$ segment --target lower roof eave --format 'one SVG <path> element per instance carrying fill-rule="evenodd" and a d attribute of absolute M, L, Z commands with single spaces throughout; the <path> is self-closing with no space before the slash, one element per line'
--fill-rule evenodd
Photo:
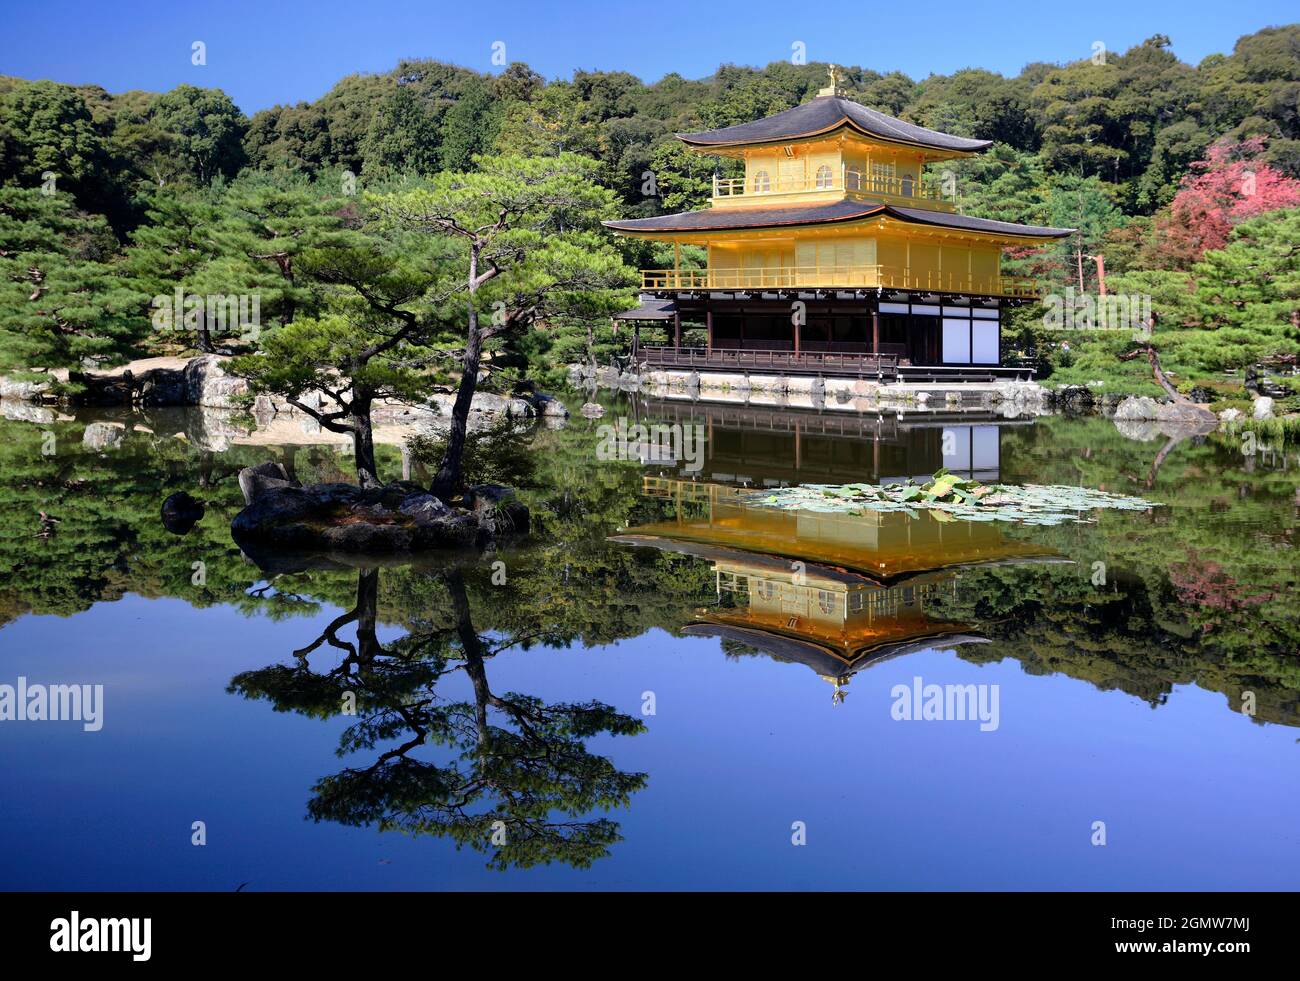
<path fill-rule="evenodd" d="M 805 287 L 768 287 L 749 289 L 716 289 L 655 287 L 643 289 L 643 294 L 675 301 L 706 301 L 711 300 L 761 302 L 769 298 L 762 294 L 775 294 L 777 300 L 814 298 L 819 300 L 854 299 L 864 300 L 878 298 L 886 302 L 902 302 L 909 297 L 912 302 L 927 302 L 921 298 L 934 297 L 939 302 L 948 297 L 983 302 L 996 302 L 1000 305 L 1016 305 L 1037 301 L 1041 295 L 976 293 L 938 290 L 904 290 L 882 287 Z M 849 292 L 851 297 L 837 296 Z"/>

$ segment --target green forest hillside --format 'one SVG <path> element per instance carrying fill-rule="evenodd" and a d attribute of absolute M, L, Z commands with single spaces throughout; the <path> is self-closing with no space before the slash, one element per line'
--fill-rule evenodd
<path fill-rule="evenodd" d="M 262 326 L 313 313 L 310 261 L 299 276 L 293 260 L 348 235 L 382 234 L 370 225 L 365 195 L 446 171 L 473 171 L 486 156 L 579 154 L 597 162 L 592 172 L 624 217 L 705 206 L 713 174 L 731 164 L 684 150 L 673 133 L 745 122 L 800 104 L 825 83 L 827 65 L 776 62 L 760 69 L 727 65 L 700 81 L 670 74 L 650 85 L 625 72 L 579 72 L 549 82 L 520 62 L 493 76 L 438 62 L 411 59 L 387 73 L 349 75 L 314 102 L 272 107 L 248 118 L 222 91 L 183 85 L 165 93 L 125 92 L 0 76 L 0 372 L 114 363 L 144 353 L 212 346 L 222 340 L 157 320 L 153 297 L 184 292 L 259 295 Z M 953 167 L 961 211 L 974 215 L 1080 229 L 1049 249 L 1010 256 L 1008 271 L 1035 275 L 1050 294 L 1095 293 L 1103 262 L 1108 292 L 1151 297 L 1161 358 L 1181 385 L 1210 381 L 1233 393 L 1224 373 L 1267 359 L 1285 363 L 1300 351 L 1300 24 L 1261 30 L 1193 66 L 1178 59 L 1168 37 L 1158 35 L 1131 49 L 1064 65 L 1030 63 L 1014 78 L 975 68 L 918 80 L 854 65 L 842 68 L 842 84 L 863 104 L 945 132 L 996 141 L 991 151 Z M 1130 331 L 1088 332 L 1068 340 L 1043 329 L 1043 308 L 1026 307 L 1009 342 L 1037 348 L 1058 381 L 1102 380 L 1114 390 L 1152 391 L 1146 362 L 1118 360 L 1134 344 Z M 542 369 L 613 347 L 608 329 L 560 324 L 512 352 L 516 363 Z M 652 244 L 619 242 L 628 267 L 664 265 Z M 234 324 L 229 342 L 254 346 L 257 338 Z"/>

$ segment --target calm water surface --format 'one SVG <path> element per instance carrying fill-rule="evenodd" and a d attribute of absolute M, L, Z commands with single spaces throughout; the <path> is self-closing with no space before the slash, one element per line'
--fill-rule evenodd
<path fill-rule="evenodd" d="M 229 540 L 240 466 L 282 459 L 305 481 L 346 476 L 348 459 L 321 445 L 253 446 L 230 439 L 220 420 L 170 413 L 94 418 L 127 427 L 120 443 L 86 418 L 0 422 L 0 684 L 103 684 L 103 730 L 86 733 L 77 722 L 1 722 L 0 886 L 19 889 L 868 888 L 1294 888 L 1300 876 L 1300 621 L 1297 600 L 1297 460 L 1278 451 L 1244 458 L 1234 440 L 1120 432 L 1106 419 L 819 415 L 610 400 L 608 417 L 702 426 L 706 451 L 698 472 L 662 453 L 643 461 L 599 460 L 597 421 L 537 432 L 525 459 L 536 534 L 519 547 L 408 566 L 312 557 L 256 565 Z M 746 505 L 736 488 L 922 477 L 945 465 L 989 482 L 1075 484 L 1142 496 L 1163 506 L 1052 527 L 780 512 Z M 897 720 L 895 687 L 969 685 L 997 702 L 988 721 Z M 160 526 L 159 503 L 177 489 L 205 499 L 207 516 L 185 536 Z M 403 461 L 387 446 L 380 462 L 395 477 Z"/>

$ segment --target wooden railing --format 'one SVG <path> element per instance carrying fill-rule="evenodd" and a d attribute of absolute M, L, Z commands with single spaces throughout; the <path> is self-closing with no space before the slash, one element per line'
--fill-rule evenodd
<path fill-rule="evenodd" d="M 863 194 L 925 202 L 955 202 L 954 195 L 945 193 L 939 184 L 906 176 L 868 175 L 849 170 L 820 176 L 814 174 L 809 176 L 783 177 L 769 172 L 766 178 L 756 174 L 747 177 L 729 178 L 713 177 L 713 198 L 730 198 L 806 192 L 847 191 Z"/>
<path fill-rule="evenodd" d="M 651 290 L 749 289 L 879 287 L 889 289 L 1034 298 L 1038 295 L 1036 282 L 1029 277 L 1006 276 L 980 277 L 961 272 L 917 271 L 892 268 L 877 264 L 856 266 L 826 265 L 749 268 L 676 269 L 642 270 L 642 289 Z"/>
<path fill-rule="evenodd" d="M 775 371 L 794 374 L 818 374 L 827 373 L 856 375 L 861 377 L 894 378 L 898 372 L 898 356 L 890 354 L 867 354 L 831 351 L 802 351 L 750 349 L 643 346 L 638 349 L 638 359 L 653 367 L 675 367 L 680 368 L 770 372 Z"/>

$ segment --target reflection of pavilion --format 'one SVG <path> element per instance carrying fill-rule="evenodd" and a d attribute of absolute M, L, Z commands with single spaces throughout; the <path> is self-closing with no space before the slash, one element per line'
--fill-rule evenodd
<path fill-rule="evenodd" d="M 645 405 L 647 420 L 636 410 L 637 420 L 704 427 L 704 478 L 715 482 L 767 486 L 814 482 L 840 483 L 863 480 L 881 484 L 929 476 L 941 468 L 986 483 L 1000 480 L 1001 427 L 1032 424 L 1029 420 L 1013 422 L 991 414 L 966 410 L 917 412 L 903 416 L 897 412 L 834 414 L 751 406 L 730 406 L 651 399 Z"/>
<path fill-rule="evenodd" d="M 721 486 L 647 477 L 644 481 L 645 494 L 674 502 L 672 518 L 639 526 L 613 540 L 627 544 L 648 546 L 707 559 L 714 565 L 717 604 L 698 610 L 686 633 L 732 640 L 764 652 L 777 659 L 806 664 L 839 689 L 853 674 L 879 661 L 933 647 L 985 641 L 970 626 L 931 616 L 927 609 L 939 596 L 956 594 L 959 567 L 1027 561 L 1063 561 L 1052 551 L 1029 543 L 1005 539 L 993 523 L 939 520 L 926 510 L 914 518 L 899 512 L 868 512 L 853 515 L 775 509 L 749 504 L 743 491 Z"/>

